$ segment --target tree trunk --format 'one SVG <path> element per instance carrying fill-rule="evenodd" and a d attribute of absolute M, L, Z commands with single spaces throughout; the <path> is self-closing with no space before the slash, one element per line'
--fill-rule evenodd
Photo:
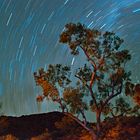
<path fill-rule="evenodd" d="M 97 125 L 96 123 L 97 135 L 97 140 L 99 136 L 101 131 L 101 113 L 102 112 L 98 111 L 96 113 L 96 117 Z"/>
<path fill-rule="evenodd" d="M 63 113 L 64 113 L 65 109 L 62 103 L 61 99 L 59 99 L 58 103 L 60 104 L 60 108 L 61 108 Z"/>
<path fill-rule="evenodd" d="M 88 132 L 91 134 L 92 138 L 92 140 L 98 140 L 98 138 L 96 134 L 91 130 Z"/>
<path fill-rule="evenodd" d="M 85 127 L 87 124 L 87 122 L 86 117 L 83 110 L 81 110 L 82 118 L 83 116 Z"/>

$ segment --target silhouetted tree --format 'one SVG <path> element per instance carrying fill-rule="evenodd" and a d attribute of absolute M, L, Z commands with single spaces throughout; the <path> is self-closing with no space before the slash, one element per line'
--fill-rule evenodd
<path fill-rule="evenodd" d="M 85 28 L 85 25 L 79 24 L 70 23 L 65 25 L 65 29 L 60 36 L 60 42 L 66 44 L 71 51 L 71 54 L 76 56 L 83 52 L 86 57 L 85 65 L 76 70 L 74 76 L 78 79 L 74 87 L 71 86 L 71 81 L 69 76 L 70 72 L 70 67 L 59 65 L 50 65 L 46 73 L 42 68 L 38 73 L 34 74 L 36 82 L 39 85 L 43 88 L 43 96 L 50 97 L 53 101 L 57 101 L 60 105 L 63 111 L 64 111 L 63 107 L 67 108 L 67 110 L 73 114 L 81 113 L 86 123 L 86 118 L 84 111 L 88 109 L 95 113 L 96 117 L 96 132 L 92 129 L 88 128 L 87 124 L 82 122 L 78 119 L 77 120 L 81 125 L 92 133 L 94 139 L 98 139 L 100 135 L 102 126 L 101 125 L 101 114 L 106 115 L 106 116 L 110 114 L 114 115 L 114 108 L 115 110 L 115 115 L 120 113 L 121 115 L 125 115 L 126 112 L 132 110 L 129 104 L 125 100 L 125 98 L 119 97 L 125 90 L 125 94 L 133 96 L 135 101 L 139 104 L 139 94 L 134 94 L 139 90 L 138 85 L 134 85 L 131 80 L 131 72 L 125 70 L 126 63 L 132 58 L 128 50 L 122 48 L 123 40 L 116 35 L 115 33 L 111 32 L 105 32 L 103 33 L 98 30 Z M 48 85 L 51 84 L 56 89 L 55 92 L 52 92 L 50 86 L 49 88 L 44 85 L 44 83 Z M 84 97 L 88 95 L 90 100 L 89 103 L 84 101 Z M 58 89 L 62 89 L 61 95 L 58 90 Z M 76 117 L 72 117 L 76 120 Z M 113 98 L 115 100 L 112 102 Z M 63 105 L 61 105 L 63 101 Z"/>

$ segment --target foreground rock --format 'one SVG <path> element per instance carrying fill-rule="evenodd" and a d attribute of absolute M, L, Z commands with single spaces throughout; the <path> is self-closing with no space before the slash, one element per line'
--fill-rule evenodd
<path fill-rule="evenodd" d="M 29 139 L 36 140 L 59 140 L 59 139 L 62 140 L 62 139 L 67 140 L 65 139 L 73 140 L 80 139 L 81 135 L 82 127 L 75 122 L 75 121 L 70 119 L 63 114 L 64 113 L 56 112 L 50 112 L 52 113 L 40 114 L 26 116 L 16 117 L 8 117 L 4 116 L 0 117 L 0 140 L 5 139 L 9 140 L 8 139 L 12 140 L 12 139 L 27 140 L 31 140 Z M 63 123 L 61 123 L 64 119 L 67 124 Z"/>
<path fill-rule="evenodd" d="M 4 116 L 0 117 L 0 140 L 91 140 L 91 137 L 87 131 L 86 131 L 78 124 L 73 120 L 67 116 L 62 113 L 58 112 L 50 112 L 52 113 L 40 114 L 17 117 L 8 117 Z M 102 135 L 100 139 L 101 140 L 140 140 L 140 118 L 138 117 L 119 117 L 115 119 L 107 119 L 109 120 L 103 122 L 104 130 L 103 128 Z"/>

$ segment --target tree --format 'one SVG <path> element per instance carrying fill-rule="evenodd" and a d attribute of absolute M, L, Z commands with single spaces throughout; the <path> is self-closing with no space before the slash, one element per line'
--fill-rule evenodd
<path fill-rule="evenodd" d="M 73 114 L 79 114 L 77 115 L 81 114 L 84 120 L 84 123 L 86 126 L 87 122 L 85 112 L 85 110 L 89 109 L 88 108 L 87 103 L 83 101 L 84 93 L 84 92 L 83 88 L 79 87 L 75 88 L 70 87 L 66 88 L 65 87 L 63 94 L 63 98 L 66 103 L 66 104 L 70 110 L 69 112 L 71 112 Z"/>
<path fill-rule="evenodd" d="M 43 95 L 39 95 L 37 98 L 37 101 L 43 101 L 43 100 L 46 96 L 49 100 L 50 99 L 55 102 L 59 103 L 60 107 L 62 110 L 63 113 L 66 108 L 66 105 L 64 104 L 63 97 L 62 99 L 60 93 L 59 95 L 59 91 L 58 89 L 66 87 L 70 84 L 71 81 L 69 80 L 70 68 L 66 66 L 63 66 L 59 64 L 55 64 L 57 65 L 52 66 L 54 65 L 49 65 L 49 67 L 46 73 L 42 67 L 37 74 L 37 72 L 34 73 L 34 77 L 37 85 L 41 86 L 43 90 Z"/>
<path fill-rule="evenodd" d="M 77 117 L 77 121 L 87 129 L 93 135 L 94 139 L 98 139 L 100 135 L 102 127 L 101 122 L 101 115 L 106 115 L 110 114 L 114 115 L 113 109 L 116 108 L 116 113 L 120 113 L 124 115 L 126 111 L 131 110 L 129 104 L 125 102 L 125 98 L 120 97 L 118 100 L 118 95 L 120 95 L 125 91 L 126 95 L 130 95 L 130 94 L 134 96 L 134 87 L 137 87 L 132 82 L 130 78 L 131 72 L 126 70 L 125 67 L 127 63 L 131 58 L 131 56 L 128 50 L 122 48 L 123 40 L 116 35 L 115 33 L 111 32 L 105 32 L 103 33 L 97 30 L 93 29 L 89 29 L 84 26 L 86 25 L 70 23 L 65 25 L 65 30 L 61 33 L 60 38 L 60 42 L 66 44 L 70 50 L 72 55 L 76 56 L 83 52 L 86 58 L 84 66 L 77 69 L 74 75 L 78 79 L 74 87 L 71 86 L 71 81 L 69 76 L 70 72 L 70 67 L 59 65 L 60 64 L 54 65 L 50 65 L 47 72 L 40 72 L 39 70 L 39 74 L 35 73 L 34 75 L 37 83 L 43 88 L 44 96 L 46 97 L 50 96 L 53 101 L 57 101 L 61 107 L 60 101 L 63 103 L 68 112 L 73 113 L 71 114 L 76 114 L 80 113 L 83 117 L 86 123 L 86 118 L 84 111 L 88 109 L 95 113 L 96 117 L 96 131 L 90 128 L 88 128 L 87 124 L 79 121 Z M 49 89 L 42 85 L 43 83 L 42 81 L 41 83 L 37 82 L 41 79 L 46 83 L 52 84 L 55 89 L 62 89 L 61 92 L 63 93 L 60 98 L 60 92 L 53 92 L 53 94 L 50 94 L 50 87 Z M 90 101 L 88 103 L 84 101 L 85 96 L 89 96 Z M 116 100 L 116 103 L 112 102 L 112 100 Z M 76 119 L 75 117 L 72 118 Z"/>

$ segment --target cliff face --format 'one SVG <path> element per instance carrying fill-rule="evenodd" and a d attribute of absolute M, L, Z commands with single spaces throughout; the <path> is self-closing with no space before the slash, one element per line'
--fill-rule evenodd
<path fill-rule="evenodd" d="M 4 116 L 0 117 L 0 140 L 91 140 L 89 133 L 85 131 L 82 127 L 73 120 L 67 116 L 66 117 L 63 113 L 57 112 L 50 112 L 52 113 L 40 114 L 17 117 L 8 117 Z M 102 135 L 100 139 L 101 140 L 140 140 L 140 118 L 138 117 L 120 117 L 115 119 L 111 118 L 101 124 L 105 127 L 102 131 Z"/>

